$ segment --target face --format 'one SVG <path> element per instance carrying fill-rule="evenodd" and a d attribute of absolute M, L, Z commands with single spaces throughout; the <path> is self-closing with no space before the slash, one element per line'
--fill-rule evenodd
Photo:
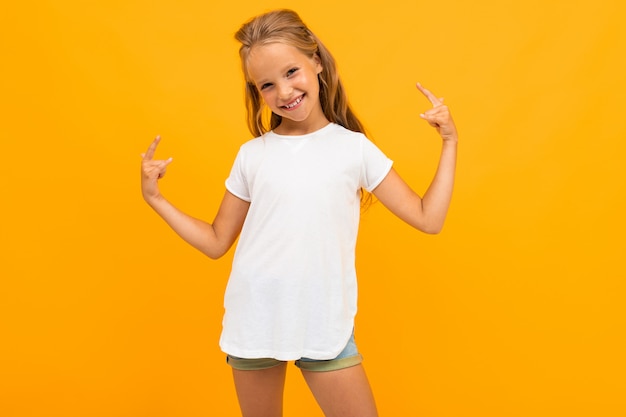
<path fill-rule="evenodd" d="M 250 79 L 256 86 L 264 101 L 272 111 L 283 118 L 279 129 L 295 128 L 299 130 L 316 129 L 328 123 L 323 113 L 319 99 L 319 83 L 317 75 L 323 70 L 318 56 L 312 58 L 305 55 L 296 48 L 282 43 L 272 43 L 253 47 L 248 57 L 247 68 Z"/>

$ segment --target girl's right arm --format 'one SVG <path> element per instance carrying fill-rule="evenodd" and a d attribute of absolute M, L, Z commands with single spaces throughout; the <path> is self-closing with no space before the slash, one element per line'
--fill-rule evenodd
<path fill-rule="evenodd" d="M 172 158 L 165 160 L 153 160 L 160 139 L 158 135 L 148 149 L 146 153 L 142 155 L 142 163 L 141 182 L 143 198 L 166 222 L 178 235 L 191 245 L 213 259 L 219 258 L 229 250 L 239 234 L 248 211 L 249 203 L 238 198 L 226 191 L 217 214 L 212 224 L 206 222 L 187 215 L 178 209 L 162 196 L 158 187 L 158 180 L 165 175 L 167 166 L 172 162 Z"/>

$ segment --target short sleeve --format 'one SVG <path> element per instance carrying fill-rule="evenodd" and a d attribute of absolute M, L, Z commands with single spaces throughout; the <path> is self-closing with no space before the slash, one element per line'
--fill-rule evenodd
<path fill-rule="evenodd" d="M 245 173 L 245 160 L 243 148 L 240 148 L 234 162 L 229 176 L 225 182 L 226 189 L 235 196 L 245 201 L 250 202 L 251 200 L 249 188 Z"/>
<path fill-rule="evenodd" d="M 370 192 L 378 186 L 390 171 L 393 164 L 393 161 L 386 156 L 376 145 L 364 136 L 363 135 L 361 143 L 362 160 L 361 185 L 364 189 Z"/>

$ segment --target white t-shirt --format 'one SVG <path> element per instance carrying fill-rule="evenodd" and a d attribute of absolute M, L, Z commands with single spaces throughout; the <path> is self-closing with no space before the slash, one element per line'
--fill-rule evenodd
<path fill-rule="evenodd" d="M 352 333 L 357 306 L 357 287 L 355 265 L 355 249 L 360 212 L 360 187 L 371 191 L 382 181 L 391 169 L 392 161 L 361 133 L 356 133 L 332 123 L 319 130 L 302 136 L 285 136 L 270 132 L 242 145 L 226 182 L 228 191 L 251 204 L 239 239 L 225 296 L 225 311 L 220 346 L 225 353 L 242 358 L 274 358 L 280 360 L 294 360 L 304 357 L 315 359 L 332 359 L 342 351 Z"/>

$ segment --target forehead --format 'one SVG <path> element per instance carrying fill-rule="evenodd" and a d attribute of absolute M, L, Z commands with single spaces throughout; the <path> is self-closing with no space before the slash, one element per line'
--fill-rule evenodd
<path fill-rule="evenodd" d="M 279 73 L 286 69 L 284 67 L 295 64 L 301 64 L 304 62 L 311 62 L 311 58 L 304 54 L 298 48 L 282 43 L 272 43 L 263 45 L 257 45 L 251 48 L 246 63 L 248 74 L 254 80 L 264 76 L 271 76 L 274 72 Z"/>

